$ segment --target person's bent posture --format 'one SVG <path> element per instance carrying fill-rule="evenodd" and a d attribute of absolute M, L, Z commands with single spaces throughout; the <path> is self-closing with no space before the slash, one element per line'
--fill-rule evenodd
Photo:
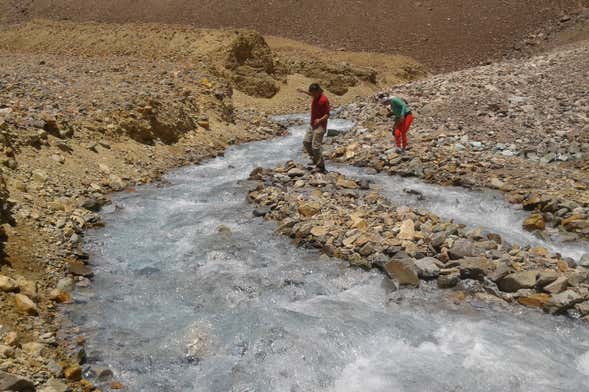
<path fill-rule="evenodd" d="M 414 118 L 412 113 L 407 103 L 404 99 L 397 97 L 385 97 L 382 101 L 383 104 L 388 107 L 394 118 L 394 126 L 392 131 L 394 136 L 398 153 L 404 153 L 407 149 L 408 145 L 407 134 Z"/>
<path fill-rule="evenodd" d="M 300 92 L 312 97 L 310 127 L 306 133 L 304 138 L 303 145 L 305 150 L 310 156 L 313 162 L 321 172 L 326 172 L 322 149 L 323 139 L 327 129 L 327 125 L 330 114 L 330 105 L 329 101 L 318 84 L 314 83 L 309 86 L 308 92 L 302 89 L 296 89 Z"/>

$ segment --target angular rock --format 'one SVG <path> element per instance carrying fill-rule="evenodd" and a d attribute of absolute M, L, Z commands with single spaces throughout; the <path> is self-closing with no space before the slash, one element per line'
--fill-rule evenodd
<path fill-rule="evenodd" d="M 354 181 L 349 179 L 347 179 L 344 177 L 339 177 L 336 181 L 336 185 L 339 187 L 346 189 L 355 189 L 359 188 L 358 184 Z"/>
<path fill-rule="evenodd" d="M 533 288 L 536 284 L 538 273 L 538 271 L 523 271 L 510 274 L 501 279 L 497 282 L 500 290 L 506 292 L 515 292 L 521 289 L 528 289 Z"/>
<path fill-rule="evenodd" d="M 552 314 L 562 313 L 564 311 L 578 303 L 584 302 L 584 297 L 577 292 L 570 289 L 563 292 L 553 295 L 549 301 L 546 304 L 544 308 L 547 311 Z"/>
<path fill-rule="evenodd" d="M 81 380 L 82 376 L 82 368 L 78 365 L 73 365 L 64 369 L 64 376 L 67 380 L 72 381 L 77 381 Z"/>
<path fill-rule="evenodd" d="M 539 308 L 543 308 L 547 304 L 550 299 L 550 295 L 543 293 L 533 293 L 535 294 L 526 295 L 518 297 L 517 301 L 522 305 L 529 307 Z"/>
<path fill-rule="evenodd" d="M 553 282 L 559 278 L 559 274 L 557 272 L 553 271 L 541 271 L 538 276 L 537 280 L 536 285 L 538 288 L 542 288 Z"/>
<path fill-rule="evenodd" d="M 398 236 L 399 239 L 403 240 L 407 240 L 412 241 L 415 237 L 415 232 L 414 223 L 412 220 L 408 219 L 402 222 Z"/>
<path fill-rule="evenodd" d="M 23 377 L 15 375 L 2 371 L 0 371 L 0 391 L 23 392 L 35 392 L 35 386 L 33 382 Z"/>
<path fill-rule="evenodd" d="M 448 252 L 450 258 L 454 260 L 461 259 L 465 257 L 470 257 L 477 256 L 478 250 L 472 241 L 464 239 L 457 239 L 454 243 Z"/>
<path fill-rule="evenodd" d="M 533 214 L 525 219 L 523 225 L 524 229 L 528 230 L 529 231 L 540 230 L 544 230 L 545 228 L 545 224 L 544 217 L 540 214 Z"/>
<path fill-rule="evenodd" d="M 432 235 L 430 239 L 430 243 L 433 248 L 439 251 L 446 239 L 446 233 L 444 232 L 440 232 Z"/>
<path fill-rule="evenodd" d="M 39 392 L 65 392 L 68 390 L 68 386 L 64 383 L 56 379 L 51 379 L 41 387 L 38 391 Z"/>
<path fill-rule="evenodd" d="M 375 252 L 374 245 L 370 242 L 368 242 L 361 247 L 359 251 L 360 255 L 366 257 L 370 255 Z"/>
<path fill-rule="evenodd" d="M 454 272 L 449 274 L 441 275 L 437 278 L 437 284 L 439 288 L 444 289 L 455 287 L 460 281 L 460 275 L 458 272 Z"/>
<path fill-rule="evenodd" d="M 7 292 L 13 292 L 18 291 L 18 285 L 16 281 L 8 276 L 0 275 L 0 291 Z"/>
<path fill-rule="evenodd" d="M 51 291 L 50 291 L 49 295 L 48 295 L 51 300 L 58 303 L 66 303 L 71 301 L 71 297 L 68 292 L 61 290 L 56 288 Z"/>
<path fill-rule="evenodd" d="M 304 203 L 301 203 L 298 208 L 299 213 L 304 216 L 306 217 L 310 217 L 314 215 L 315 215 L 321 211 L 321 205 L 317 202 L 308 202 Z"/>
<path fill-rule="evenodd" d="M 504 263 L 500 263 L 496 268 L 495 270 L 488 273 L 487 276 L 490 280 L 496 283 L 498 281 L 506 276 L 513 271 L 508 265 Z"/>
<path fill-rule="evenodd" d="M 401 260 L 392 260 L 386 263 L 384 267 L 385 271 L 390 278 L 398 281 L 400 285 L 408 285 L 416 287 L 420 286 L 419 285 L 419 278 L 417 274 L 417 269 L 413 260 L 409 259 L 403 259 Z"/>
<path fill-rule="evenodd" d="M 585 301 L 575 305 L 575 309 L 582 315 L 580 316 L 585 316 L 589 314 L 589 301 Z"/>
<path fill-rule="evenodd" d="M 495 269 L 495 265 L 489 260 L 483 257 L 466 257 L 456 261 L 460 272 L 460 277 L 463 279 L 469 279 L 482 280 L 487 274 Z"/>
<path fill-rule="evenodd" d="M 426 280 L 435 279 L 440 275 L 440 269 L 437 264 L 440 262 L 436 259 L 431 257 L 424 257 L 426 258 L 419 259 L 415 261 L 415 264 L 419 278 Z"/>
<path fill-rule="evenodd" d="M 68 264 L 68 269 L 69 273 L 70 273 L 77 276 L 81 276 L 89 278 L 94 276 L 94 274 L 92 270 L 87 266 L 83 263 L 78 261 L 73 261 Z"/>
<path fill-rule="evenodd" d="M 35 316 L 39 314 L 38 308 L 34 302 L 30 298 L 23 294 L 15 294 L 15 302 L 17 310 L 22 313 L 28 315 Z"/>
<path fill-rule="evenodd" d="M 568 278 L 565 276 L 560 276 L 555 280 L 551 283 L 543 287 L 543 290 L 551 294 L 557 294 L 563 292 L 568 286 Z"/>

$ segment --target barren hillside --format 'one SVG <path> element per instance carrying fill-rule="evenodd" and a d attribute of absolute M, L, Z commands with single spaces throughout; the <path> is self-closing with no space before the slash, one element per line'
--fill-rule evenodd
<path fill-rule="evenodd" d="M 34 18 L 52 18 L 64 20 L 112 22 L 156 22 L 190 24 L 198 27 L 221 28 L 251 28 L 262 33 L 300 40 L 327 48 L 406 54 L 437 70 L 459 68 L 501 58 L 507 53 L 524 51 L 540 45 L 558 31 L 567 29 L 576 22 L 575 12 L 581 7 L 589 7 L 588 0 L 399 0 L 395 1 L 379 0 L 364 2 L 349 0 L 330 0 L 319 2 L 312 0 L 290 1 L 282 0 L 269 2 L 260 0 L 226 1 L 197 0 L 193 1 L 175 0 L 166 1 L 104 0 L 98 2 L 87 0 L 0 0 L 0 14 L 6 23 Z"/>

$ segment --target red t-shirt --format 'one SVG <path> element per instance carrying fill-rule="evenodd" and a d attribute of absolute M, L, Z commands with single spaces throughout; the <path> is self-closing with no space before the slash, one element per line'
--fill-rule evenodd
<path fill-rule="evenodd" d="M 330 113 L 330 104 L 328 99 L 323 93 L 320 97 L 312 99 L 311 110 L 311 127 L 316 128 L 315 123 L 314 125 L 315 120 L 320 118 Z M 325 120 L 320 123 L 320 127 L 327 129 L 327 120 Z"/>

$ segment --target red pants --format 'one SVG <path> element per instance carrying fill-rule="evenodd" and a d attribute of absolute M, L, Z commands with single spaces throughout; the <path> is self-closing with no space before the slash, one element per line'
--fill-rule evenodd
<path fill-rule="evenodd" d="M 403 149 L 407 148 L 407 133 L 411 125 L 413 120 L 413 114 L 409 114 L 405 116 L 404 120 L 399 122 L 394 130 L 395 141 L 398 148 L 403 148 Z"/>

